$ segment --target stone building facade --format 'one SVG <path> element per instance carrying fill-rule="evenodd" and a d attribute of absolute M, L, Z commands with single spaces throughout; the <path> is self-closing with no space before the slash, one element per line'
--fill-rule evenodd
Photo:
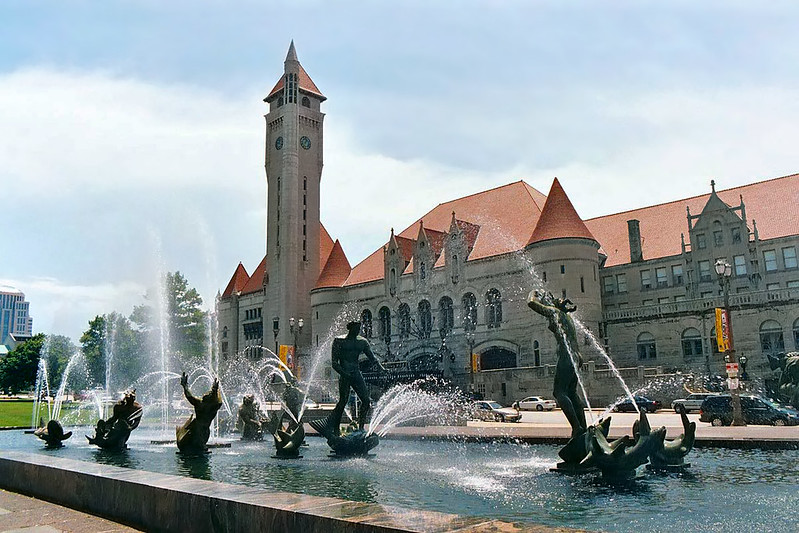
<path fill-rule="evenodd" d="M 319 182 L 322 164 L 322 95 L 299 64 L 292 44 L 282 78 L 267 97 L 266 165 L 268 186 L 267 255 L 250 277 L 240 263 L 218 303 L 221 354 L 233 354 L 253 345 L 289 344 L 295 341 L 286 324 L 291 317 L 304 318 L 304 327 L 297 339 L 300 361 L 328 357 L 329 343 L 347 320 L 359 319 L 378 356 L 394 368 L 437 373 L 454 382 L 508 403 L 524 394 L 547 394 L 551 385 L 551 367 L 555 362 L 555 342 L 544 321 L 525 306 L 529 291 L 542 288 L 577 303 L 582 338 L 591 397 L 605 399 L 615 394 L 615 386 L 603 378 L 608 371 L 605 353 L 633 380 L 644 381 L 655 372 L 687 371 L 714 374 L 724 371 L 724 358 L 714 350 L 714 309 L 724 303 L 714 265 L 720 258 L 731 264 L 730 294 L 736 351 L 749 357 L 749 375 L 769 373 L 765 353 L 799 349 L 799 219 L 795 213 L 799 198 L 799 174 L 716 192 L 714 183 L 709 194 L 587 220 L 581 219 L 557 178 L 546 195 L 521 181 L 440 204 L 399 233 L 389 230 L 387 241 L 359 264 L 351 266 L 340 243 L 331 239 L 319 221 Z M 321 379 L 333 378 L 329 366 L 318 371 Z M 477 354 L 480 368 L 474 373 L 471 354 Z"/>

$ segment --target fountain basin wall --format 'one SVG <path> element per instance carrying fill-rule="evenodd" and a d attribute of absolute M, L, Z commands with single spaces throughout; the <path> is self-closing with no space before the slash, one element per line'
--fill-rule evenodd
<path fill-rule="evenodd" d="M 329 498 L 284 492 L 271 492 L 244 486 L 148 472 L 22 452 L 0 451 L 0 485 L 4 488 L 93 514 L 148 531 L 211 531 L 244 532 L 255 531 L 353 532 L 448 531 L 564 531 L 564 528 L 528 527 L 498 521 Z"/>

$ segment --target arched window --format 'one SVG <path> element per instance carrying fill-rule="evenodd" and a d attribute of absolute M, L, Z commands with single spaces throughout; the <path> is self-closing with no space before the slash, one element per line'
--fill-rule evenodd
<path fill-rule="evenodd" d="M 363 336 L 367 338 L 371 338 L 373 332 L 372 321 L 373 317 L 372 312 L 368 309 L 364 309 L 361 315 L 361 331 Z"/>
<path fill-rule="evenodd" d="M 453 303 L 451 298 L 444 296 L 439 300 L 439 329 L 442 336 L 446 336 L 453 329 L 454 323 Z"/>
<path fill-rule="evenodd" d="M 762 355 L 769 356 L 775 356 L 785 351 L 782 326 L 776 320 L 767 320 L 761 324 L 759 331 L 760 337 Z"/>
<path fill-rule="evenodd" d="M 502 304 L 500 292 L 497 289 L 493 288 L 486 293 L 486 322 L 489 328 L 495 328 L 500 327 L 502 319 Z"/>
<path fill-rule="evenodd" d="M 419 331 L 421 338 L 429 338 L 432 330 L 432 316 L 430 303 L 426 300 L 422 300 L 418 305 L 418 318 L 420 331 Z"/>
<path fill-rule="evenodd" d="M 702 354 L 702 340 L 700 332 L 694 328 L 688 328 L 682 332 L 682 351 L 684 357 L 698 356 Z"/>
<path fill-rule="evenodd" d="M 301 104 L 303 107 L 310 108 L 310 99 L 306 96 L 304 96 L 301 101 Z"/>
<path fill-rule="evenodd" d="M 534 366 L 540 366 L 540 346 L 539 341 L 535 340 L 534 340 L 533 344 L 534 362 Z"/>
<path fill-rule="evenodd" d="M 423 262 L 421 262 L 420 267 L 420 277 L 421 279 L 425 279 L 426 277 L 426 264 Z"/>
<path fill-rule="evenodd" d="M 385 342 L 390 341 L 391 333 L 391 316 L 389 308 L 384 306 L 385 307 L 381 307 L 378 313 L 380 326 L 380 338 Z"/>
<path fill-rule="evenodd" d="M 399 306 L 398 312 L 399 322 L 399 332 L 400 338 L 404 339 L 408 337 L 410 333 L 411 326 L 410 311 L 408 304 L 404 303 Z"/>
<path fill-rule="evenodd" d="M 794 321 L 793 326 L 794 346 L 794 350 L 799 351 L 799 318 L 796 318 L 798 319 Z"/>
<path fill-rule="evenodd" d="M 227 338 L 228 336 L 228 327 L 226 326 L 224 326 L 222 332 L 222 338 Z"/>
<path fill-rule="evenodd" d="M 639 360 L 654 359 L 656 358 L 656 345 L 654 336 L 648 332 L 642 332 L 637 338 L 637 346 L 638 358 Z"/>
<path fill-rule="evenodd" d="M 462 297 L 462 306 L 463 326 L 466 331 L 473 331 L 476 329 L 477 319 L 477 304 L 476 297 L 473 293 L 469 292 Z"/>

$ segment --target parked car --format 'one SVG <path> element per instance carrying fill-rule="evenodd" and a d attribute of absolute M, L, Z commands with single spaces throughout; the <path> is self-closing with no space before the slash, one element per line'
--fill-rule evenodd
<path fill-rule="evenodd" d="M 534 410 L 541 411 L 546 410 L 551 411 L 557 406 L 556 401 L 539 396 L 529 396 L 515 403 L 518 409 L 523 410 Z"/>
<path fill-rule="evenodd" d="M 757 425 L 774 425 L 779 426 L 799 424 L 799 411 L 781 405 L 766 398 L 756 396 L 746 395 L 740 397 L 742 414 L 745 423 Z M 700 411 L 700 421 L 709 422 L 714 426 L 731 425 L 733 417 L 732 399 L 730 395 L 719 395 L 710 397 L 703 402 Z"/>
<path fill-rule="evenodd" d="M 503 407 L 498 402 L 489 400 L 483 400 L 474 402 L 474 417 L 480 420 L 488 421 L 511 422 L 519 422 L 521 419 L 521 414 L 519 410 L 508 407 Z"/>
<path fill-rule="evenodd" d="M 692 393 L 685 398 L 677 399 L 672 402 L 672 407 L 676 413 L 699 411 L 704 400 L 712 396 L 718 395 L 718 393 Z"/>
<path fill-rule="evenodd" d="M 653 413 L 662 407 L 661 401 L 654 400 L 641 396 L 635 396 L 634 398 L 639 410 Z M 631 400 L 628 398 L 615 406 L 613 410 L 619 412 L 635 412 L 636 410 Z"/>

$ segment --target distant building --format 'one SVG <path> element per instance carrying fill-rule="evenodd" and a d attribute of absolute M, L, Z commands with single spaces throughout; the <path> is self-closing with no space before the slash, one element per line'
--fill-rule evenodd
<path fill-rule="evenodd" d="M 0 285 L 0 355 L 13 349 L 18 343 L 31 338 L 33 319 L 29 315 L 29 302 L 25 301 L 25 295 L 20 291 L 10 286 Z"/>
<path fill-rule="evenodd" d="M 222 355 L 235 353 L 251 345 L 292 344 L 290 318 L 304 318 L 305 326 L 297 339 L 300 360 L 338 333 L 346 319 L 359 318 L 379 357 L 399 369 L 435 372 L 465 386 L 471 380 L 478 390 L 505 402 L 527 392 L 540 394 L 536 379 L 552 383 L 544 367 L 555 363 L 555 341 L 544 320 L 526 308 L 528 291 L 538 287 L 572 299 L 586 328 L 584 354 L 601 366 L 600 346 L 622 367 L 646 366 L 717 374 L 724 371 L 724 359 L 714 348 L 714 308 L 723 303 L 713 264 L 720 258 L 732 264 L 731 297 L 736 351 L 749 357 L 749 375 L 769 374 L 766 354 L 799 349 L 799 216 L 799 174 L 783 177 L 716 192 L 714 183 L 709 194 L 586 220 L 581 219 L 557 178 L 547 195 L 520 181 L 440 204 L 400 232 L 389 231 L 388 241 L 355 266 L 351 266 L 340 243 L 329 236 L 319 219 L 323 129 L 319 105 L 325 99 L 297 60 L 292 43 L 281 79 L 267 97 L 266 167 L 268 184 L 267 255 L 250 277 L 240 263 L 218 303 Z M 478 353 L 482 370 L 476 377 L 470 372 L 469 353 Z M 391 201 L 385 198 L 361 198 L 357 201 Z"/>

